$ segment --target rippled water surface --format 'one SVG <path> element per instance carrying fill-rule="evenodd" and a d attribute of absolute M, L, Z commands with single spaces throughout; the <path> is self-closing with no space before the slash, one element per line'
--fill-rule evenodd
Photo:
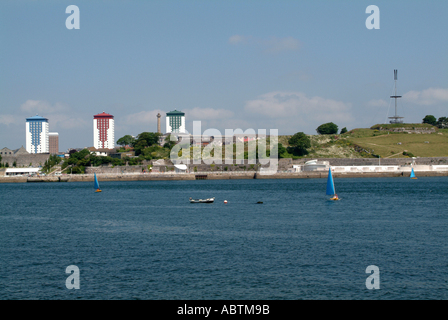
<path fill-rule="evenodd" d="M 94 193 L 93 183 L 46 183 L 0 184 L 0 299 L 297 299 L 447 299 L 448 269 L 448 177 L 411 179 L 407 178 L 335 179 L 336 189 L 342 201 L 332 203 L 325 194 L 326 179 L 264 180 L 178 181 L 101 182 L 103 193 Z M 80 290 L 68 290 L 64 284 L 68 275 L 64 271 L 71 264 L 80 268 Z M 366 290 L 366 268 L 374 264 L 380 269 L 380 290 Z M 217 197 L 214 204 L 189 204 L 188 198 Z"/>

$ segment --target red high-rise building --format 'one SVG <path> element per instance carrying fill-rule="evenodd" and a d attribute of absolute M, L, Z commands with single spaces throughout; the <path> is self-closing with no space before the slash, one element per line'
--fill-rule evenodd
<path fill-rule="evenodd" d="M 112 149 L 115 147 L 114 142 L 114 116 L 113 116 L 104 112 L 100 114 L 94 115 L 94 121 L 93 125 L 94 133 L 94 147 L 97 149 Z"/>

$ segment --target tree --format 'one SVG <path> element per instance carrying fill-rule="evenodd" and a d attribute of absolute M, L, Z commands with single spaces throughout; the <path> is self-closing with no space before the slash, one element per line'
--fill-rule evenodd
<path fill-rule="evenodd" d="M 340 134 L 343 134 L 347 132 L 347 128 L 345 127 L 341 129 Z"/>
<path fill-rule="evenodd" d="M 448 118 L 446 117 L 440 117 L 437 122 L 436 125 L 440 128 L 444 128 L 448 127 Z"/>
<path fill-rule="evenodd" d="M 275 149 L 277 149 L 277 153 L 279 160 L 280 158 L 284 158 L 286 157 L 285 154 L 287 155 L 287 149 L 280 143 L 276 144 L 278 145 L 273 145 L 272 150 L 267 150 L 267 156 L 270 157 L 270 154 L 275 152 Z"/>
<path fill-rule="evenodd" d="M 147 160 L 156 159 L 158 159 L 162 157 L 169 157 L 169 150 L 158 145 L 153 145 L 153 146 L 143 149 L 141 154 L 139 156 Z"/>
<path fill-rule="evenodd" d="M 177 139 L 176 137 L 176 141 L 171 141 L 171 135 L 172 134 L 168 135 L 163 146 L 163 148 L 167 148 L 171 150 L 174 146 L 175 145 L 177 144 Z"/>
<path fill-rule="evenodd" d="M 338 126 L 335 124 L 331 122 L 327 123 L 326 123 L 319 126 L 316 130 L 318 134 L 337 134 L 338 130 Z"/>
<path fill-rule="evenodd" d="M 299 132 L 295 134 L 288 140 L 290 147 L 287 149 L 289 153 L 291 153 L 297 156 L 300 156 L 308 154 L 308 152 L 306 149 L 311 147 L 311 143 L 309 137 L 302 132 Z"/>
<path fill-rule="evenodd" d="M 157 133 L 147 132 L 143 132 L 137 136 L 137 138 L 134 144 L 134 148 L 136 156 L 140 155 L 141 154 L 143 149 L 150 146 L 158 144 L 159 140 L 159 138 L 161 134 Z"/>
<path fill-rule="evenodd" d="M 436 118 L 432 115 L 427 115 L 423 118 L 423 122 L 421 123 L 424 123 L 428 124 L 433 125 L 435 126 L 437 122 Z"/>
<path fill-rule="evenodd" d="M 126 135 L 117 140 L 117 144 L 123 146 L 130 145 L 128 146 L 133 146 L 136 140 L 135 138 L 130 135 Z"/>

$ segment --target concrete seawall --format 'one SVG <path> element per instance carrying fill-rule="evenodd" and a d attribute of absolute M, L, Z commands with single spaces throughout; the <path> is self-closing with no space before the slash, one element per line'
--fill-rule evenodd
<path fill-rule="evenodd" d="M 277 173 L 269 175 L 251 172 L 245 173 L 231 173 L 183 174 L 98 174 L 97 176 L 99 181 L 154 181 L 187 180 L 230 180 L 253 179 L 299 179 L 322 178 L 327 178 L 328 172 L 308 172 L 286 173 Z M 34 177 L 0 177 L 0 183 L 49 182 L 91 182 L 95 179 L 93 175 L 66 175 L 58 177 L 56 176 Z M 409 177 L 409 172 L 404 171 L 398 172 L 333 172 L 334 178 L 365 178 L 388 177 Z M 421 171 L 415 174 L 419 177 L 448 176 L 448 171 Z"/>

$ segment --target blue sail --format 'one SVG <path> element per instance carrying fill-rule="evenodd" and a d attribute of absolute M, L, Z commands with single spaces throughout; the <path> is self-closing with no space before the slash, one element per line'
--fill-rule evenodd
<path fill-rule="evenodd" d="M 334 195 L 335 193 L 334 183 L 331 172 L 331 168 L 330 167 L 328 175 L 327 184 L 326 194 L 329 195 Z"/>
<path fill-rule="evenodd" d="M 95 189 L 99 189 L 99 184 L 96 176 L 96 172 L 94 175 L 94 187 Z"/>
<path fill-rule="evenodd" d="M 411 173 L 410 178 L 415 178 L 415 175 L 413 167 Z"/>

